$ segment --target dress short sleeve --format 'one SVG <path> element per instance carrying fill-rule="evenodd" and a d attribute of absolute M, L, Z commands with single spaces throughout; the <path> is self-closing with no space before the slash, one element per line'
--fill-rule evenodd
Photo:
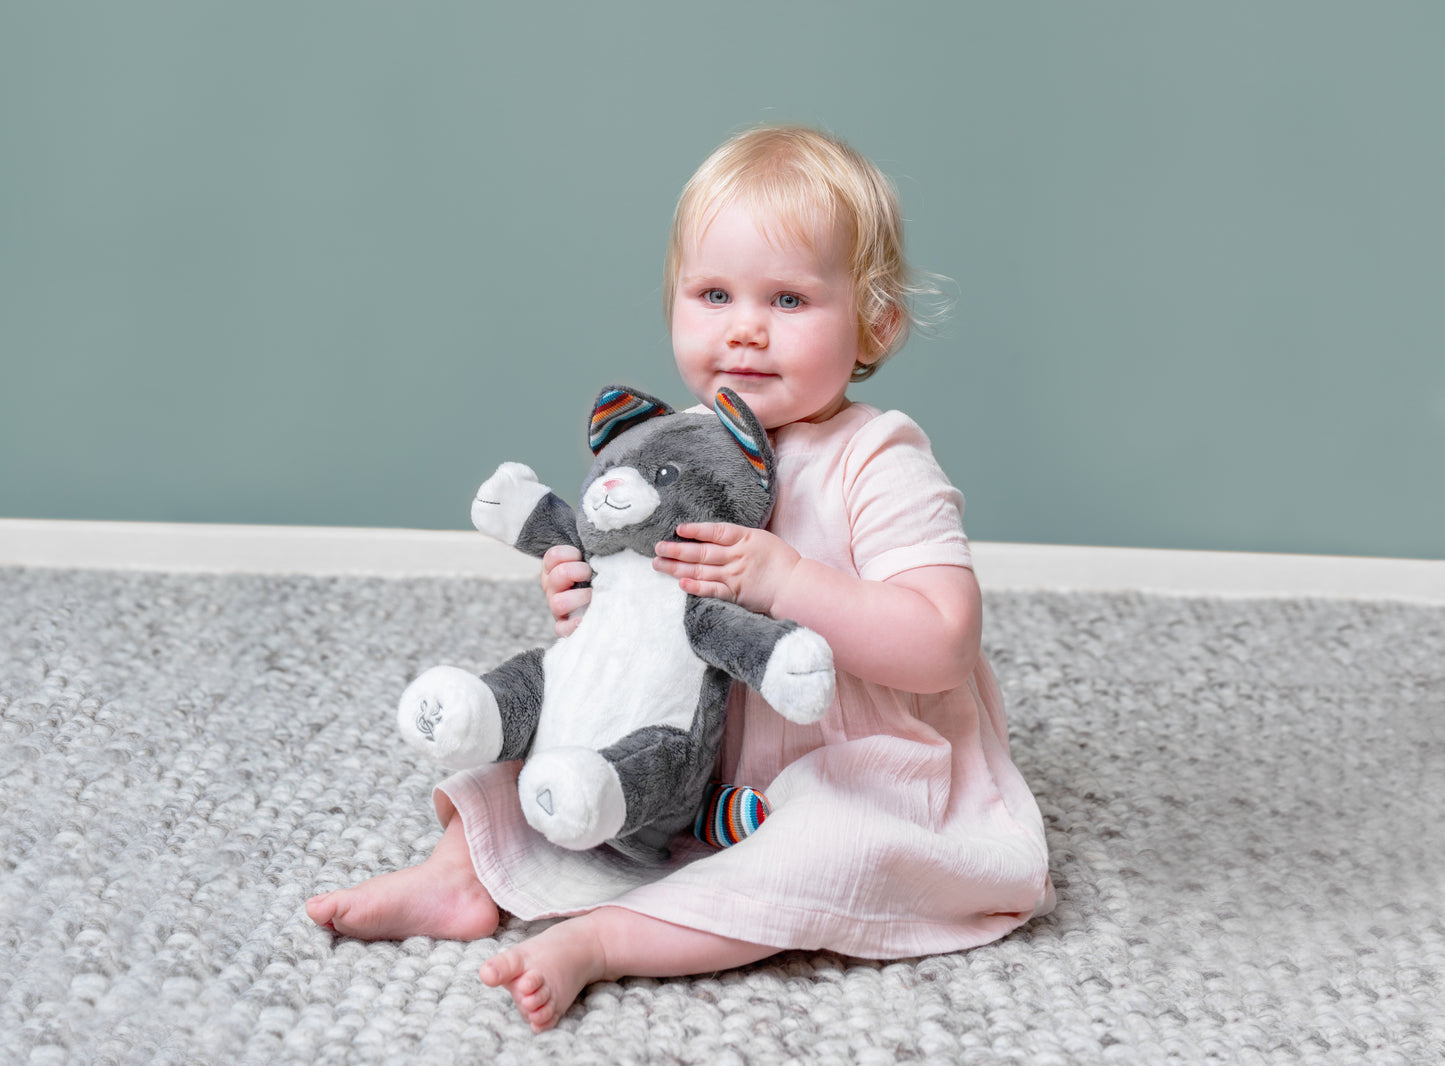
<path fill-rule="evenodd" d="M 859 575 L 866 580 L 885 580 L 910 569 L 934 565 L 972 566 L 971 554 L 962 523 L 964 497 L 951 483 L 934 457 L 926 434 L 909 416 L 897 411 L 889 411 L 867 421 L 850 440 L 844 460 L 843 485 L 850 525 L 854 564 Z"/>

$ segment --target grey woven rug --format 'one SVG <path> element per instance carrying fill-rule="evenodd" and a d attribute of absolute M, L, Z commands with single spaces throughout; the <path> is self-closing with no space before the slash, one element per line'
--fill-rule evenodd
<path fill-rule="evenodd" d="M 1010 705 L 1016 759 L 1038 793 L 1052 844 L 1059 909 L 1000 943 L 961 954 L 883 964 L 798 952 L 735 973 L 594 985 L 554 1032 L 533 1037 L 502 992 L 482 987 L 475 971 L 487 954 L 527 933 L 512 922 L 492 941 L 368 944 L 333 938 L 303 916 L 307 896 L 423 859 L 437 836 L 429 796 L 434 776 L 393 739 L 390 707 L 412 674 L 440 660 L 481 668 L 547 638 L 549 627 L 534 586 L 477 581 L 213 577 L 4 569 L 0 584 L 0 1063 L 892 1063 L 1438 1063 L 1445 1055 L 1445 831 L 1445 609 L 1374 603 L 1204 600 L 1124 595 L 1000 594 L 988 597 L 987 643 Z"/>

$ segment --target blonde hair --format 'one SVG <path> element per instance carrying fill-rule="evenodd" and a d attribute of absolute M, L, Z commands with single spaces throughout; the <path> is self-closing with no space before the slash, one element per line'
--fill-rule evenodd
<path fill-rule="evenodd" d="M 894 185 L 871 161 L 837 138 L 803 126 L 762 126 L 739 133 L 718 147 L 692 176 L 681 193 L 673 219 L 664 266 L 664 312 L 670 324 L 684 245 L 699 239 L 720 210 L 738 203 L 757 216 L 774 220 L 788 239 L 810 244 L 819 232 L 840 233 L 855 289 L 860 349 L 868 359 L 855 364 L 851 380 L 863 381 L 903 345 L 916 318 L 912 304 L 914 296 L 933 290 L 916 285 L 904 255 L 902 218 Z"/>

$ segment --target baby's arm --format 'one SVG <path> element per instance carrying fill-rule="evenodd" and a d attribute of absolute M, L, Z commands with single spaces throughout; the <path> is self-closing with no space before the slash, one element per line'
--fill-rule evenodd
<path fill-rule="evenodd" d="M 979 587 L 972 570 L 963 566 L 939 565 L 915 568 L 883 581 L 867 581 L 813 560 L 803 559 L 774 605 L 778 616 L 794 620 L 821 633 L 830 644 L 839 667 L 863 679 L 911 693 L 943 692 L 959 685 L 971 675 L 979 653 L 982 611 Z"/>
<path fill-rule="evenodd" d="M 655 568 L 678 577 L 684 592 L 733 600 L 751 609 L 800 623 L 824 636 L 831 648 L 838 668 L 868 681 L 916 693 L 943 691 L 962 683 L 971 673 L 978 655 L 981 626 L 981 597 L 971 569 L 949 565 L 918 567 L 884 581 L 869 581 L 805 558 L 772 533 L 731 525 L 711 523 L 681 526 L 678 533 L 689 541 L 658 544 Z"/>

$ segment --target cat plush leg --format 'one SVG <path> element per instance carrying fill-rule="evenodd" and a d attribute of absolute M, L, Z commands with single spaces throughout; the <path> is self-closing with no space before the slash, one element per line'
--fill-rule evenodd
<path fill-rule="evenodd" d="M 398 706 L 398 726 L 404 741 L 448 769 L 461 770 L 496 762 L 502 747 L 503 729 L 497 701 L 492 691 L 482 679 L 464 670 L 449 666 L 437 666 L 424 672 L 405 689 Z"/>
<path fill-rule="evenodd" d="M 528 760 L 518 777 L 518 791 L 523 812 L 529 824 L 554 844 L 576 850 L 592 848 L 617 835 L 627 813 L 620 780 L 612 765 L 599 752 L 583 747 L 558 747 L 535 753 Z"/>

